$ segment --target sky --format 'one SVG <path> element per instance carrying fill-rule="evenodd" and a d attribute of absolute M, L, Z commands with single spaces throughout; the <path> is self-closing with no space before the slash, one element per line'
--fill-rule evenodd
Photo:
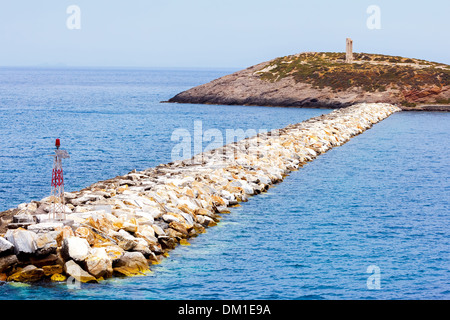
<path fill-rule="evenodd" d="M 146 67 L 175 68 L 243 68 L 281 56 L 308 51 L 345 52 L 345 38 L 352 37 L 354 52 L 377 53 L 423 59 L 450 64 L 450 0 L 407 1 L 401 0 L 344 0 L 336 1 L 270 0 L 57 0 L 0 0 L 0 66 Z M 79 7 L 79 15 L 67 10 L 72 5 Z M 379 11 L 367 11 L 370 6 L 376 6 Z"/>

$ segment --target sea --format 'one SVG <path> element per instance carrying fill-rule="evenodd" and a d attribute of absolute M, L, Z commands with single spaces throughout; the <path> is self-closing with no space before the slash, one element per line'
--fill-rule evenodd
<path fill-rule="evenodd" d="M 327 152 L 286 177 L 284 181 L 226 213 L 218 225 L 190 241 L 190 246 L 178 246 L 161 264 L 151 266 L 152 273 L 143 276 L 107 279 L 98 284 L 40 283 L 28 284 L 0 282 L 0 300 L 148 300 L 257 299 L 277 300 L 450 299 L 450 141 L 449 136 L 450 112 L 398 112 L 341 146 Z M 62 149 L 69 151 L 70 158 L 63 160 L 65 188 L 67 192 L 80 190 L 98 181 L 172 161 L 174 150 L 179 141 L 174 132 L 181 130 L 195 136 L 199 123 L 203 133 L 210 129 L 219 130 L 225 138 L 227 130 L 242 130 L 247 133 L 276 129 L 333 111 L 328 109 L 180 104 L 162 103 L 180 92 L 238 70 L 111 68 L 0 68 L 0 211 L 49 196 L 55 139 L 59 137 Z M 192 152 L 206 149 L 211 142 L 192 138 Z"/>

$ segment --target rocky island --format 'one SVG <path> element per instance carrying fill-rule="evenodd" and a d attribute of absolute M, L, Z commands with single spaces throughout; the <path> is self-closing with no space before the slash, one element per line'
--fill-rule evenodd
<path fill-rule="evenodd" d="M 346 62 L 346 53 L 324 52 L 306 52 L 278 58 L 258 64 L 180 93 L 167 102 L 206 104 L 299 107 L 332 108 L 344 107 L 358 103 L 385 103 L 396 104 L 404 110 L 427 110 L 450 111 L 450 65 L 417 59 L 377 54 L 354 53 L 350 63 Z"/>

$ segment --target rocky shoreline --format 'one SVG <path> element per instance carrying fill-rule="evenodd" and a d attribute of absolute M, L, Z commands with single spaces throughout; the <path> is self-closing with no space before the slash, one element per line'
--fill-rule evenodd
<path fill-rule="evenodd" d="M 177 245 L 189 245 L 189 239 L 205 232 L 205 228 L 214 226 L 220 221 L 221 215 L 229 212 L 229 207 L 235 206 L 252 196 L 266 191 L 274 184 L 282 181 L 285 176 L 330 149 L 345 143 L 352 137 L 365 131 L 373 125 L 401 109 L 391 104 L 367 104 L 363 103 L 345 108 L 270 132 L 264 133 L 199 154 L 190 159 L 177 161 L 141 171 L 98 182 L 80 191 L 65 193 L 67 219 L 63 221 L 47 221 L 52 198 L 21 204 L 16 208 L 0 213 L 2 224 L 0 231 L 0 283 L 7 281 L 25 282 L 48 281 L 63 281 L 98 282 L 109 277 L 143 275 L 150 271 L 150 265 L 160 263 Z"/>
<path fill-rule="evenodd" d="M 322 103 L 310 103 L 306 102 L 301 104 L 295 103 L 287 103 L 284 101 L 272 101 L 268 102 L 254 103 L 245 102 L 245 106 L 275 107 L 300 108 L 323 109 L 334 109 L 345 108 L 349 106 L 353 105 L 353 103 L 342 103 L 338 102 Z M 450 112 L 450 105 L 418 105 L 414 107 L 409 107 L 400 105 L 399 108 L 403 111 L 417 111 L 446 112 Z M 175 98 L 168 101 L 161 101 L 161 103 L 169 103 L 192 104 L 220 105 L 244 105 L 237 102 L 239 101 L 227 101 L 227 103 L 218 103 L 220 102 L 213 103 L 200 99 L 196 99 L 192 100 L 189 98 L 185 100 L 181 100 L 177 101 L 178 98 Z"/>
<path fill-rule="evenodd" d="M 446 112 L 450 112 L 450 105 L 417 105 L 419 106 L 411 107 L 401 106 L 402 111 L 429 111 Z"/>

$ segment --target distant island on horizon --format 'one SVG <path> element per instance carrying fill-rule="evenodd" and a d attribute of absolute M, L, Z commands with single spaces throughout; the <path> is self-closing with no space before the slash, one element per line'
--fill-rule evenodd
<path fill-rule="evenodd" d="M 182 92 L 165 102 L 226 105 L 242 105 L 321 108 L 339 108 L 362 102 L 373 103 L 387 103 L 396 104 L 404 110 L 450 111 L 450 65 L 419 59 L 368 53 L 352 53 L 351 62 L 346 61 L 346 52 L 304 52 L 277 58 L 250 67 Z"/>

